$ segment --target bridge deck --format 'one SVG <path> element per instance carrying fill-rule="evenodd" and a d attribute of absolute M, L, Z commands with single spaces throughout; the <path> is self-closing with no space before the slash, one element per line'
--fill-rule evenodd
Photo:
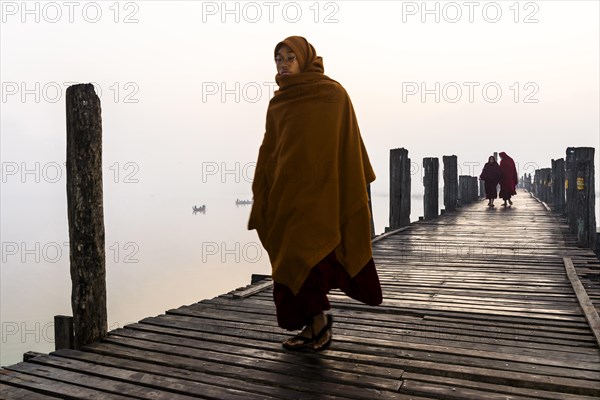
<path fill-rule="evenodd" d="M 565 271 L 563 257 L 570 258 L 595 308 L 600 309 L 599 261 L 590 250 L 576 248 L 574 237 L 566 233 L 566 224 L 523 191 L 515 199 L 513 208 L 488 208 L 480 201 L 431 221 L 420 222 L 374 242 L 374 255 L 384 290 L 384 303 L 378 307 L 367 307 L 336 292 L 331 294 L 334 319 L 334 341 L 329 349 L 321 354 L 286 352 L 279 343 L 290 334 L 277 327 L 268 281 L 252 285 L 212 299 L 181 307 L 111 332 L 106 339 L 79 350 L 62 350 L 2 369 L 0 375 L 1 397 L 14 399 L 53 398 L 177 399 L 200 398 L 227 399 L 461 399 L 594 399 L 600 397 L 600 349 Z"/>

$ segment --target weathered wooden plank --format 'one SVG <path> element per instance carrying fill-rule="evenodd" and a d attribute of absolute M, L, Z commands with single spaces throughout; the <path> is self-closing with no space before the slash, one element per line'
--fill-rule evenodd
<path fill-rule="evenodd" d="M 167 393 L 165 398 L 192 398 L 200 394 L 203 398 L 219 400 L 223 398 L 243 400 L 248 399 L 254 399 L 258 400 L 272 397 L 266 394 L 257 394 L 237 389 L 215 386 L 215 385 L 159 375 L 143 371 L 134 371 L 120 367 L 106 366 L 68 358 L 49 356 L 39 356 L 32 360 L 32 363 L 67 371 L 79 373 L 103 379 L 107 381 L 116 381 L 128 383 L 142 388 L 147 391 L 147 395 L 156 398 L 157 394 L 156 390 Z M 122 394 L 132 394 L 127 389 Z"/>
<path fill-rule="evenodd" d="M 236 363 L 240 365 L 251 365 L 255 368 L 292 375 L 296 374 L 316 380 L 322 379 L 322 369 L 327 368 L 331 370 L 328 376 L 328 380 L 345 384 L 395 391 L 398 387 L 398 382 L 388 378 L 383 378 L 361 374 L 344 372 L 336 367 L 339 362 L 319 357 L 319 367 L 315 368 L 298 364 L 297 355 L 283 352 L 266 351 L 241 345 L 230 345 L 223 343 L 216 344 L 201 340 L 187 339 L 161 334 L 122 329 L 105 340 L 131 346 L 146 345 L 149 349 L 176 354 L 184 347 L 186 354 L 218 360 L 229 363 Z M 403 370 L 397 369 L 398 379 Z M 302 356 L 302 360 L 306 360 L 306 356 Z M 278 350 L 280 345 L 276 344 Z M 177 346 L 178 342 L 182 346 Z M 397 361 L 393 360 L 397 366 Z"/>
<path fill-rule="evenodd" d="M 0 398 L 4 399 L 21 400 L 47 400 L 58 399 L 61 397 L 47 395 L 40 393 L 35 392 L 31 390 L 9 385 L 3 382 L 0 376 Z"/>
<path fill-rule="evenodd" d="M 428 382 L 415 381 L 407 379 L 403 381 L 400 392 L 410 394 L 431 396 L 439 399 L 460 400 L 478 400 L 482 399 L 491 400 L 520 400 L 531 399 L 531 397 L 526 397 L 517 395 L 502 393 L 497 393 L 490 390 L 476 390 L 468 388 L 451 386 Z"/>
<path fill-rule="evenodd" d="M 513 395 L 524 396 L 527 398 L 535 398 L 553 400 L 591 400 L 596 399 L 595 397 L 556 392 L 537 389 L 531 389 L 504 385 L 500 385 L 483 382 L 437 376 L 427 375 L 407 372 L 402 375 L 403 384 L 400 391 L 411 393 L 410 386 L 404 385 L 405 381 L 410 381 L 416 384 L 423 382 L 443 385 L 453 389 L 464 388 L 476 389 L 483 392 L 483 398 L 487 398 L 488 393 L 499 394 L 504 394 L 503 399 Z M 452 389 L 452 395 L 456 395 L 456 391 Z M 482 398 L 480 393 L 478 399 Z"/>
<path fill-rule="evenodd" d="M 233 298 L 239 299 L 248 297 L 258 293 L 269 288 L 273 286 L 273 280 L 268 280 L 252 285 L 247 289 L 241 291 L 237 291 L 232 294 Z"/>
<path fill-rule="evenodd" d="M 141 361 L 132 360 L 124 356 L 114 357 L 109 355 L 71 350 L 60 350 L 51 354 L 55 356 L 84 361 L 101 365 L 123 368 L 134 371 L 148 372 L 169 377 L 178 378 L 206 384 L 212 384 L 217 388 L 221 387 L 230 388 L 236 388 L 261 395 L 284 399 L 296 400 L 300 397 L 308 399 L 320 399 L 322 398 L 330 400 L 336 399 L 339 397 L 315 393 L 302 392 L 264 383 L 256 383 L 247 379 L 243 380 L 243 384 L 240 385 L 241 380 L 227 377 L 221 374 L 217 375 L 193 370 L 184 367 L 178 368 L 174 366 L 179 364 L 163 364 L 155 362 L 151 362 L 152 359 Z"/>
<path fill-rule="evenodd" d="M 517 325 L 503 327 L 498 325 L 470 325 L 466 322 L 459 321 L 455 324 L 450 324 L 445 320 L 432 321 L 428 319 L 421 322 L 414 319 L 407 319 L 405 323 L 392 317 L 378 316 L 371 319 L 360 319 L 338 315 L 336 319 L 336 327 L 344 327 L 346 323 L 351 324 L 352 329 L 358 331 L 376 331 L 384 333 L 396 331 L 406 333 L 407 329 L 417 330 L 420 334 L 427 331 L 437 334 L 443 332 L 470 337 L 475 336 L 481 336 L 490 340 L 503 339 L 524 342 L 533 340 L 543 343 L 545 337 L 550 338 L 549 342 L 554 344 L 554 338 L 560 339 L 556 343 L 567 344 L 572 343 L 583 344 L 594 349 L 594 354 L 598 353 L 592 338 L 587 335 L 577 335 L 578 331 L 568 334 L 563 330 L 555 330 Z M 234 314 L 221 315 L 222 319 L 206 319 L 215 315 L 208 312 L 203 316 L 187 317 L 171 313 L 163 318 L 175 317 L 169 325 L 174 326 L 178 325 L 173 321 L 180 321 L 181 326 L 193 325 L 197 321 L 201 330 L 203 325 L 224 326 L 230 325 L 244 332 L 255 330 L 266 332 L 276 332 L 270 323 L 268 316 L 253 316 L 246 320 L 237 318 Z M 143 320 L 148 323 L 161 324 L 159 320 L 153 319 L 148 321 Z M 229 318 L 235 322 L 228 323 Z M 249 322 L 254 319 L 255 323 Z"/>
<path fill-rule="evenodd" d="M 223 343 L 229 345 L 238 345 L 243 342 L 245 347 L 264 351 L 262 358 L 273 360 L 278 360 L 282 357 L 278 353 L 286 353 L 279 345 L 288 335 L 279 334 L 272 332 L 257 330 L 253 331 L 245 329 L 245 326 L 240 325 L 227 327 L 223 324 L 210 326 L 207 330 L 205 325 L 195 326 L 188 322 L 183 329 L 177 329 L 178 325 L 172 326 L 164 325 L 135 324 L 127 328 L 148 332 L 163 333 L 178 337 L 192 338 L 209 342 Z M 355 353 L 349 355 L 337 351 L 320 354 L 318 356 L 307 354 L 303 357 L 316 357 L 320 359 L 335 360 L 335 369 L 359 375 L 367 375 L 389 379 L 393 375 L 401 376 L 402 371 L 398 366 L 398 362 L 395 358 L 376 356 L 371 356 L 367 354 Z"/>
<path fill-rule="evenodd" d="M 564 257 L 564 264 L 567 275 L 572 285 L 580 305 L 585 315 L 585 317 L 594 335 L 599 346 L 600 346 L 600 318 L 597 312 L 589 298 L 575 271 L 573 264 L 570 258 Z"/>
<path fill-rule="evenodd" d="M 456 365 L 452 363 L 446 363 L 418 360 L 407 359 L 402 361 L 404 369 L 408 372 L 475 381 L 509 386 L 574 394 L 589 396 L 600 396 L 600 383 L 583 379 L 575 379 L 542 374 L 517 372 L 513 371 L 499 370 L 474 366 Z"/>
<path fill-rule="evenodd" d="M 563 352 L 573 359 L 592 362 L 597 361 L 600 353 L 596 347 L 576 347 L 571 339 L 560 342 L 553 340 L 532 342 L 537 336 L 525 337 L 519 332 L 513 330 L 506 334 L 493 331 L 476 331 L 463 325 L 452 327 L 433 325 L 417 326 L 409 323 L 400 325 L 386 326 L 370 324 L 368 320 L 360 321 L 337 318 L 336 319 L 336 334 L 352 334 L 356 336 L 367 335 L 374 338 L 415 342 L 430 341 L 436 344 L 442 340 L 446 341 L 447 345 L 455 347 L 465 346 L 469 347 L 481 343 L 480 349 L 486 349 L 486 343 L 495 346 L 502 346 L 505 350 L 510 349 L 523 354 L 542 354 L 550 352 Z M 206 320 L 195 321 L 190 319 L 172 318 L 165 316 L 165 318 L 156 318 L 141 324 L 127 325 L 132 329 L 166 332 L 172 332 L 172 334 L 201 338 L 206 340 L 239 341 L 238 337 L 251 341 L 245 345 L 261 346 L 271 346 L 270 340 L 283 341 L 285 336 L 269 330 L 267 326 L 259 326 L 238 322 Z M 261 341 L 267 341 L 266 345 Z"/>
<path fill-rule="evenodd" d="M 194 354 L 172 354 L 159 348 L 155 349 L 145 345 L 134 346 L 129 343 L 120 345 L 108 343 L 95 343 L 86 347 L 87 350 L 102 354 L 126 358 L 139 361 L 146 361 L 161 365 L 173 366 L 194 371 L 206 372 L 217 375 L 238 379 L 242 382 L 248 380 L 255 383 L 278 386 L 309 393 L 321 393 L 325 395 L 361 399 L 370 399 L 374 398 L 395 399 L 397 392 L 385 391 L 367 387 L 346 386 L 336 382 L 331 382 L 328 378 L 332 371 L 321 369 L 316 370 L 322 372 L 319 381 L 294 371 L 290 374 L 286 374 L 281 371 L 273 371 L 261 367 L 262 362 L 255 360 L 247 365 L 236 363 L 235 360 L 225 362 L 209 355 L 203 357 L 201 352 L 190 352 Z M 283 356 L 301 366 L 308 362 L 304 354 L 287 354 Z M 315 369 L 320 365 L 319 361 L 311 363 Z"/>
<path fill-rule="evenodd" d="M 70 381 L 65 381 L 56 379 L 52 376 L 46 378 L 39 376 L 6 369 L 0 369 L 0 381 L 5 384 L 29 390 L 35 393 L 58 397 L 62 399 L 85 399 L 94 400 L 108 398 L 118 400 L 131 400 L 131 396 L 124 396 L 117 393 L 111 393 L 95 388 L 80 386 L 78 381 L 76 385 Z M 35 398 L 38 394 L 33 394 L 31 398 Z"/>
<path fill-rule="evenodd" d="M 39 365 L 32 362 L 21 363 L 8 367 L 11 371 L 20 372 L 26 374 L 56 381 L 69 383 L 73 382 L 80 386 L 96 389 L 105 392 L 104 397 L 111 397 L 114 395 L 120 395 L 143 399 L 170 399 L 189 400 L 197 397 L 188 396 L 159 389 L 142 386 L 122 381 L 115 377 L 111 379 L 105 377 L 101 377 L 85 374 L 48 366 L 49 365 Z"/>
<path fill-rule="evenodd" d="M 335 309 L 350 309 L 370 311 L 380 314 L 387 313 L 398 315 L 428 316 L 439 315 L 450 315 L 459 316 L 464 318 L 492 320 L 531 324 L 545 324 L 546 326 L 587 327 L 587 322 L 583 316 L 554 315 L 550 316 L 539 313 L 523 313 L 489 312 L 475 309 L 447 307 L 440 309 L 429 308 L 422 304 L 412 304 L 408 302 L 392 302 L 384 298 L 383 304 L 375 308 L 367 306 L 343 296 L 336 297 L 333 293 L 331 297 L 335 300 Z M 196 315 L 200 316 L 208 308 L 222 309 L 225 305 L 229 306 L 229 300 L 224 298 L 217 298 L 208 303 L 198 304 L 191 306 L 186 306 L 167 311 L 168 314 Z M 263 300 L 262 304 L 266 306 L 271 300 Z M 254 298 L 246 300 L 250 302 L 260 301 Z"/>

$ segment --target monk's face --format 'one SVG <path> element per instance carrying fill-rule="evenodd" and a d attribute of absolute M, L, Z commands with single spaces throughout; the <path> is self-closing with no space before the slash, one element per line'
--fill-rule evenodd
<path fill-rule="evenodd" d="M 490 158 L 489 156 L 488 162 L 490 163 L 494 163 L 496 161 L 494 157 L 492 155 Z"/>
<path fill-rule="evenodd" d="M 279 75 L 287 75 L 296 74 L 300 73 L 300 67 L 296 56 L 292 49 L 286 45 L 282 45 L 279 49 L 275 58 L 276 65 Z"/>

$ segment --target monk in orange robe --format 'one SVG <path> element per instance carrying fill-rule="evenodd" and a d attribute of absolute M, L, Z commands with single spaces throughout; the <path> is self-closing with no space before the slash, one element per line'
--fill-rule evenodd
<path fill-rule="evenodd" d="M 259 151 L 252 188 L 254 199 L 247 229 L 255 229 L 270 258 L 274 284 L 273 293 L 279 326 L 288 330 L 302 330 L 299 334 L 286 340 L 282 345 L 289 350 L 301 349 L 322 350 L 328 347 L 332 339 L 332 317 L 323 313 L 331 308 L 326 294 L 332 289 L 339 288 L 350 297 L 370 305 L 379 305 L 382 300 L 381 287 L 372 257 L 367 185 L 376 179 L 363 142 L 350 98 L 342 85 L 324 74 L 323 60 L 304 37 L 292 36 L 277 44 L 274 53 L 277 70 L 276 81 L 279 87 L 270 101 L 267 112 L 265 134 Z"/>

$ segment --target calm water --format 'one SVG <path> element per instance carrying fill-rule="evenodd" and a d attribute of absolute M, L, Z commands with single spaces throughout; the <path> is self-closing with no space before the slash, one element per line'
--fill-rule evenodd
<path fill-rule="evenodd" d="M 249 283 L 252 273 L 269 274 L 270 270 L 267 254 L 259 243 L 255 231 L 247 231 L 246 227 L 250 206 L 236 206 L 235 199 L 245 197 L 239 194 L 211 196 L 206 194 L 196 205 L 207 204 L 207 213 L 193 216 L 189 196 L 154 195 L 147 198 L 141 205 L 134 199 L 119 207 L 111 207 L 113 194 L 105 193 L 105 214 L 108 316 L 110 330 L 149 316 L 158 315 L 169 309 L 219 295 Z M 53 315 L 71 315 L 68 234 L 65 196 L 60 196 L 40 202 L 29 199 L 2 199 L 12 201 L 11 213 L 2 214 L 3 258 L 1 272 L 1 319 L 2 323 L 1 366 L 19 362 L 26 351 L 51 352 L 54 346 Z M 373 194 L 374 219 L 377 233 L 381 233 L 388 224 L 389 201 L 387 195 Z M 414 194 L 411 205 L 413 221 L 423 214 L 422 198 L 420 194 Z"/>

